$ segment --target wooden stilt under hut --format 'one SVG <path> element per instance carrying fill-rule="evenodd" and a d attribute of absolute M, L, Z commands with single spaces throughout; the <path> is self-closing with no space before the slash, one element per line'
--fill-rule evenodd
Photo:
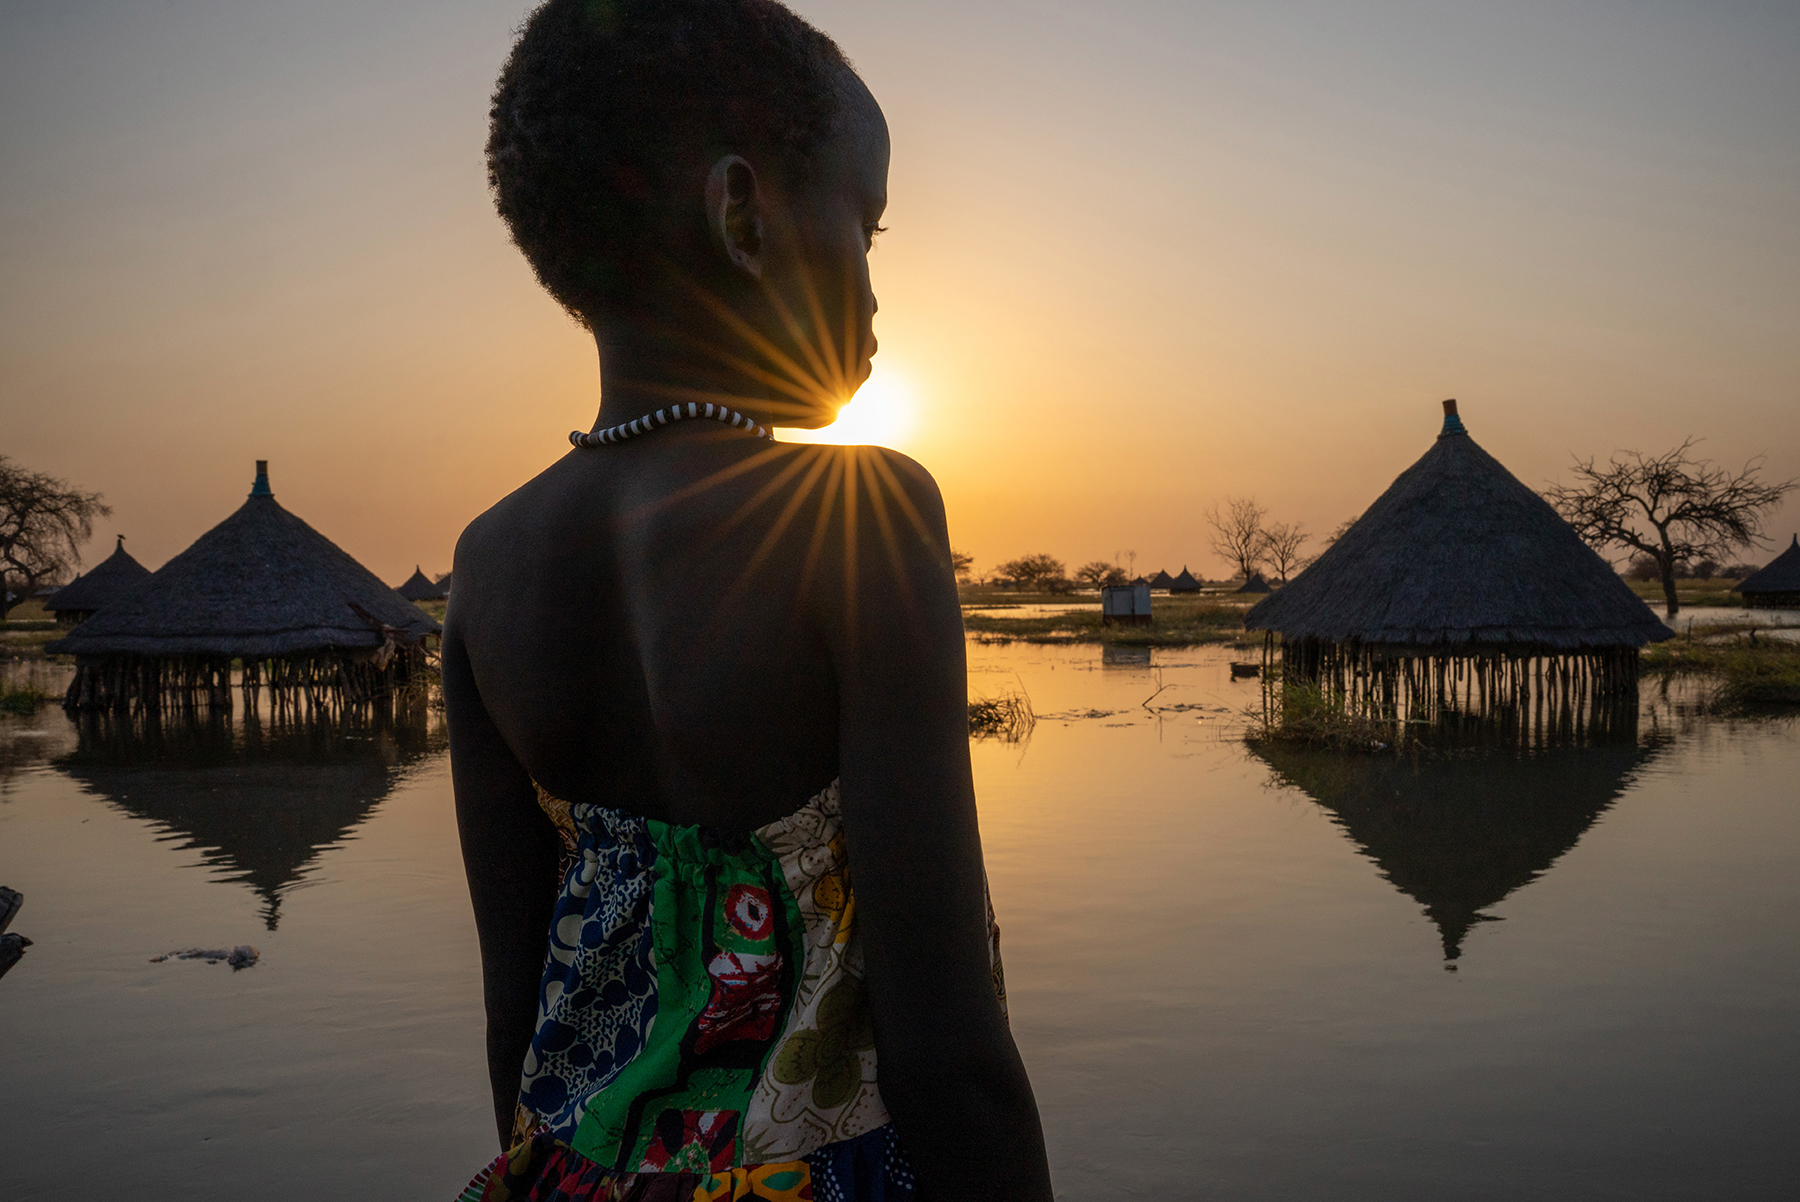
<path fill-rule="evenodd" d="M 1674 635 L 1548 504 L 1475 443 L 1460 421 L 1454 400 L 1444 402 L 1444 427 L 1434 446 L 1383 493 L 1344 535 L 1290 583 L 1248 611 L 1245 625 L 1266 631 L 1265 659 L 1279 658 L 1282 688 L 1315 688 L 1334 711 L 1361 722 L 1417 723 L 1461 728 L 1524 745 L 1587 740 L 1636 722 L 1639 649 Z"/>
<path fill-rule="evenodd" d="M 127 713 L 177 708 L 231 710 L 235 688 L 249 710 L 266 694 L 278 720 L 285 716 L 352 716 L 388 704 L 396 691 L 420 679 L 429 639 L 442 633 L 438 623 L 399 595 L 336 545 L 277 503 L 269 486 L 266 461 L 258 461 L 254 487 L 242 507 L 126 594 L 46 649 L 76 657 L 77 671 L 64 700 L 67 710 Z"/>

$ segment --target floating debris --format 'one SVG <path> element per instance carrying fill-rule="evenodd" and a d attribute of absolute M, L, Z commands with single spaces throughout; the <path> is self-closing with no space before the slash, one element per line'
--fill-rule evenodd
<path fill-rule="evenodd" d="M 226 963 L 235 971 L 252 966 L 260 959 L 260 952 L 253 945 L 240 945 L 231 949 L 209 949 L 191 948 L 173 951 L 149 959 L 149 963 L 159 963 L 171 960 L 202 960 L 209 964 Z"/>
<path fill-rule="evenodd" d="M 1021 691 L 968 702 L 969 732 L 976 737 L 996 737 L 1006 742 L 1018 742 L 1029 736 L 1037 720 L 1028 696 Z"/>
<path fill-rule="evenodd" d="M 2 976 L 22 958 L 24 949 L 32 945 L 32 941 L 23 935 L 15 933 L 4 933 L 22 906 L 23 895 L 18 891 L 0 885 L 0 976 Z"/>

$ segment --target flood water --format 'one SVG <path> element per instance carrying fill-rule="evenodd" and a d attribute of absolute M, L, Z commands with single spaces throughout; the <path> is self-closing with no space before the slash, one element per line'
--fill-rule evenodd
<path fill-rule="evenodd" d="M 990 881 L 1003 932 L 1012 1021 L 1040 1100 L 1059 1197 L 1071 1199 L 1740 1199 L 1793 1197 L 1800 1146 L 1800 726 L 1794 719 L 1701 720 L 1647 691 L 1636 741 L 1525 757 L 1369 757 L 1246 750 L 1239 718 L 1258 686 L 1229 679 L 1226 652 L 971 645 L 971 693 L 1027 691 L 1041 719 L 1027 742 L 973 744 Z M 54 709 L 0 723 L 0 880 L 27 895 L 14 927 L 36 943 L 0 984 L 0 1200 L 81 1196 L 448 1199 L 491 1152 L 475 942 L 461 876 L 441 728 L 318 740 L 166 733 L 157 744 L 78 731 Z M 250 969 L 150 958 L 173 949 L 248 944 L 262 953 Z"/>

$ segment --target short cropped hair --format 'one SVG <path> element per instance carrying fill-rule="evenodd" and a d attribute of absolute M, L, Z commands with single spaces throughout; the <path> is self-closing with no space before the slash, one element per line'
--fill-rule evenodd
<path fill-rule="evenodd" d="M 488 176 L 498 211 L 544 287 L 584 325 L 613 308 L 666 252 L 671 219 L 695 198 L 707 167 L 725 152 L 753 154 L 791 183 L 803 182 L 816 150 L 831 132 L 840 103 L 839 74 L 849 63 L 831 39 L 775 0 L 547 0 L 528 17 L 495 88 L 487 148 Z"/>

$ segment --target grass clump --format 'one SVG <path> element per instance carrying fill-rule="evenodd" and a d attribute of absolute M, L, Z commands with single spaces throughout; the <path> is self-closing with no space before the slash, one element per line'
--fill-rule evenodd
<path fill-rule="evenodd" d="M 1800 643 L 1766 636 L 1753 629 L 1746 631 L 1731 630 L 1721 638 L 1717 633 L 1705 639 L 1674 639 L 1647 647 L 1641 656 L 1643 671 L 1665 676 L 1694 675 L 1708 677 L 1713 684 L 1712 704 L 1721 709 L 1800 705 Z"/>
<path fill-rule="evenodd" d="M 29 716 L 59 698 L 39 687 L 35 681 L 28 681 L 21 684 L 0 684 L 0 714 L 15 716 Z"/>
<path fill-rule="evenodd" d="M 1265 690 L 1262 706 L 1245 711 L 1248 722 L 1244 739 L 1248 745 L 1295 744 L 1338 751 L 1387 751 L 1397 740 L 1397 722 L 1350 710 L 1341 694 L 1327 693 L 1314 684 L 1298 684 L 1278 681 Z"/>
<path fill-rule="evenodd" d="M 968 704 L 969 732 L 972 737 L 994 737 L 1006 742 L 1019 742 L 1030 734 L 1035 725 L 1036 717 L 1028 696 L 1022 692 L 1010 692 L 997 697 L 972 700 Z"/>

